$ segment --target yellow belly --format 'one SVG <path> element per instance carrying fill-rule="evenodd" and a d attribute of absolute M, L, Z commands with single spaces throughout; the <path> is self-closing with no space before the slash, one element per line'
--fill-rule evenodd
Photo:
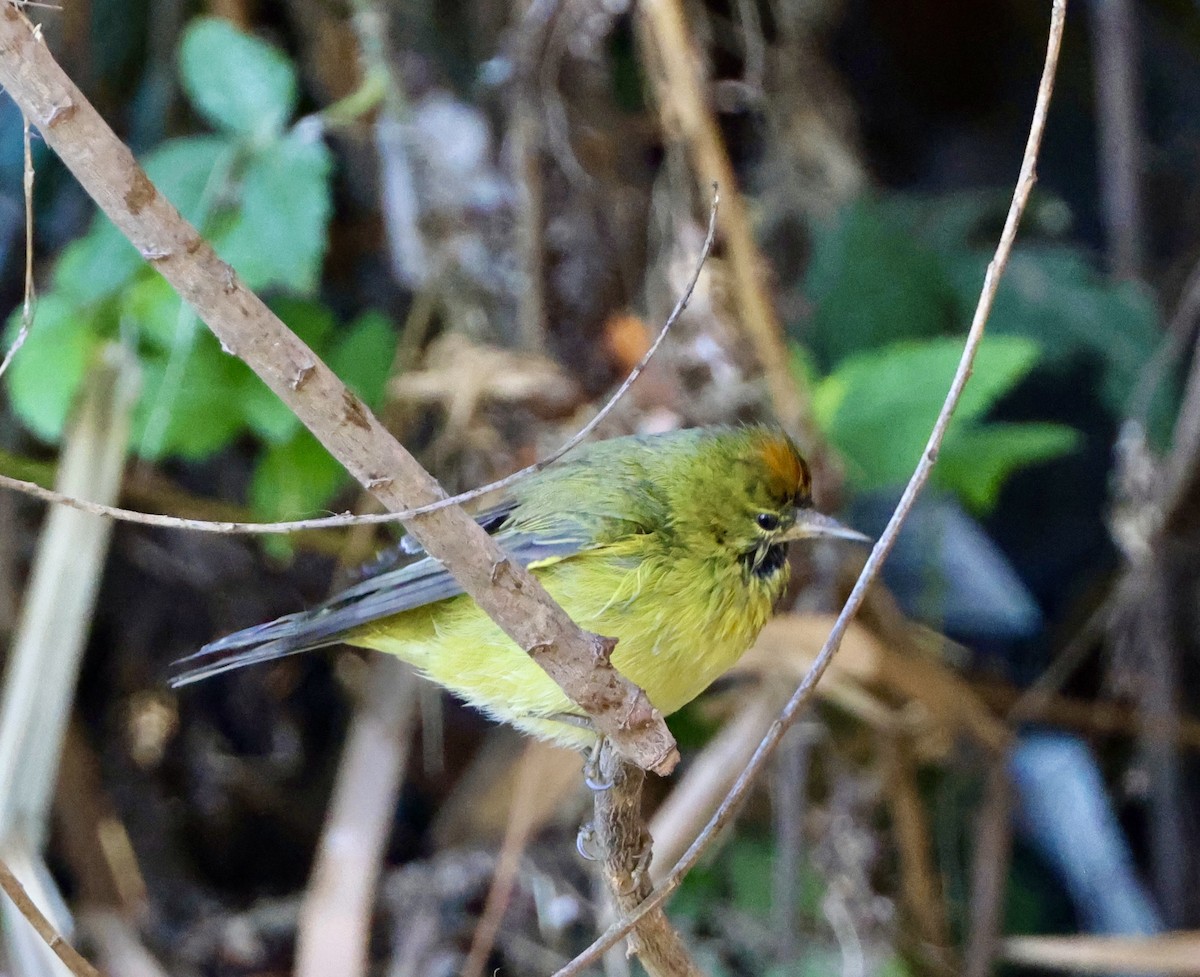
<path fill-rule="evenodd" d="M 581 555 L 534 571 L 548 590 L 582 628 L 619 639 L 612 661 L 619 671 L 645 690 L 652 703 L 666 716 L 691 701 L 737 661 L 753 641 L 769 615 L 774 595 L 763 587 L 747 586 L 737 572 L 714 573 L 711 567 L 673 565 L 656 568 L 645 560 L 634 569 L 598 556 Z M 391 653 L 414 665 L 430 679 L 495 718 L 542 738 L 581 748 L 594 744 L 594 733 L 561 718 L 581 714 L 558 686 L 465 595 L 370 625 L 348 639 L 351 644 Z"/>

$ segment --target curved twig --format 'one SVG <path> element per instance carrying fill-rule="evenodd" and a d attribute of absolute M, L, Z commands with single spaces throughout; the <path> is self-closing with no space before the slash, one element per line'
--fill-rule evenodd
<path fill-rule="evenodd" d="M 956 373 L 919 462 L 887 526 L 877 542 L 817 658 L 716 813 L 659 887 L 632 913 L 611 928 L 553 977 L 574 977 L 599 960 L 602 954 L 633 930 L 645 915 L 658 909 L 681 882 L 719 832 L 730 821 L 786 731 L 794 723 L 835 654 L 846 631 L 885 561 L 916 499 L 928 479 L 949 424 L 969 378 L 1002 275 L 1011 254 L 1017 228 L 1036 179 L 1036 164 L 1053 87 L 1065 20 L 1066 0 L 1054 0 L 1046 57 L 1023 160 L 1006 221 L 994 257 L 990 262 Z"/>

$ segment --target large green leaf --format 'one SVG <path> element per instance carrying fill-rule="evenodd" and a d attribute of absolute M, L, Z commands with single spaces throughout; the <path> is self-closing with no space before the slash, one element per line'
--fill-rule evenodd
<path fill-rule="evenodd" d="M 78 306 L 83 306 L 109 298 L 125 289 L 145 264 L 135 248 L 105 215 L 98 213 L 87 233 L 64 248 L 55 266 L 52 278 L 53 288 Z"/>
<path fill-rule="evenodd" d="M 143 161 L 144 170 L 159 191 L 165 195 L 187 220 L 202 230 L 229 176 L 236 151 L 228 140 L 218 136 L 198 136 L 168 140 L 152 151 Z"/>
<path fill-rule="evenodd" d="M 936 339 L 919 342 L 904 342 L 849 357 L 814 389 L 813 405 L 817 420 L 846 460 L 848 477 L 861 488 L 873 488 L 902 483 L 911 474 L 949 387 L 963 347 L 959 339 Z M 972 379 L 967 385 L 955 416 L 954 426 L 964 426 L 979 417 L 1034 366 L 1038 356 L 1037 344 L 1019 337 L 989 337 L 980 346 Z"/>
<path fill-rule="evenodd" d="M 225 19 L 202 16 L 191 22 L 185 31 L 180 50 L 180 72 L 184 89 L 197 111 L 216 127 L 263 141 L 280 132 L 294 113 L 297 100 L 297 81 L 293 66 L 280 51 L 240 31 Z"/>
<path fill-rule="evenodd" d="M 222 256 L 239 272 L 252 289 L 280 287 L 299 292 L 311 292 L 317 284 L 327 243 L 327 228 L 331 207 L 329 183 L 331 157 L 323 143 L 303 132 L 295 132 L 261 150 L 251 161 L 243 177 L 241 205 L 237 218 L 217 243 Z"/>
<path fill-rule="evenodd" d="M 103 341 L 90 316 L 78 310 L 70 300 L 55 294 L 48 294 L 38 301 L 32 327 L 25 342 L 11 362 L 5 377 L 12 406 L 23 423 L 34 433 L 48 442 L 56 442 L 60 439 L 77 393 L 97 348 Z M 20 325 L 21 311 L 19 307 L 11 318 L 5 336 L 5 352 L 15 340 Z"/>
<path fill-rule="evenodd" d="M 1023 468 L 1058 457 L 1077 449 L 1082 440 L 1079 432 L 1067 426 L 1053 423 L 996 423 L 962 429 L 948 436 L 941 450 L 934 477 L 938 484 L 957 495 L 967 507 L 978 513 L 986 512 L 995 505 L 1004 482 L 1013 473 Z"/>
<path fill-rule="evenodd" d="M 1101 393 L 1114 416 L 1124 416 L 1127 400 L 1146 362 L 1152 357 L 1161 339 L 1156 310 L 1147 295 L 1131 283 L 1112 283 L 1100 277 L 1076 252 L 1063 248 L 1025 248 L 1014 253 L 999 290 L 988 328 L 995 334 L 1031 337 L 1041 346 L 1048 366 L 1063 363 L 1081 355 L 1093 357 L 1105 368 Z M 979 287 L 960 283 L 968 296 Z M 976 262 L 980 282 L 984 263 Z"/>
<path fill-rule="evenodd" d="M 245 381 L 244 367 L 237 359 L 223 352 L 212 335 L 198 326 L 194 341 L 169 354 L 147 358 L 144 362 L 144 389 L 134 417 L 134 443 L 139 454 L 151 460 L 172 456 L 190 460 L 202 460 L 229 444 L 246 427 L 239 394 Z"/>

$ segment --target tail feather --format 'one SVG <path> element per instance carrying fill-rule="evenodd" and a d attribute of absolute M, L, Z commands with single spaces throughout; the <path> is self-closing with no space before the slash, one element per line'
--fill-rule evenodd
<path fill-rule="evenodd" d="M 325 610 L 289 614 L 270 622 L 245 629 L 205 645 L 198 651 L 174 663 L 181 671 L 170 678 L 169 683 L 172 688 L 178 688 L 229 671 L 253 664 L 269 661 L 338 643 L 346 633 L 344 622 L 330 619 Z"/>

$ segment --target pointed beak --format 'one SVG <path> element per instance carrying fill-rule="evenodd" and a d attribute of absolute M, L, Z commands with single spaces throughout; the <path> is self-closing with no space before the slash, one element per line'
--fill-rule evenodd
<path fill-rule="evenodd" d="M 794 524 L 783 535 L 785 542 L 811 538 L 837 538 L 870 544 L 874 541 L 868 536 L 844 525 L 831 517 L 809 508 L 797 508 Z"/>

